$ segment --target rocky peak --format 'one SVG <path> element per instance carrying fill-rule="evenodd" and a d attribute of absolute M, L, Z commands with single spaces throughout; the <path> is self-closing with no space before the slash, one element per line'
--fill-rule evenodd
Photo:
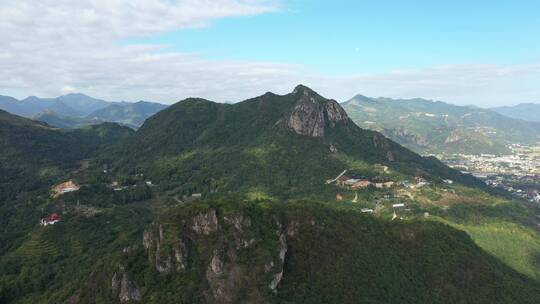
<path fill-rule="evenodd" d="M 325 133 L 325 128 L 333 128 L 339 123 L 344 123 L 348 124 L 350 120 L 344 109 L 334 100 L 329 100 L 324 98 L 309 88 L 299 84 L 294 90 L 293 93 L 298 100 L 296 105 L 289 117 L 287 121 L 287 126 L 296 133 L 303 135 L 315 137 L 323 137 Z"/>
<path fill-rule="evenodd" d="M 310 88 L 304 85 L 300 84 L 294 88 L 294 89 L 292 93 L 294 94 L 311 95 L 315 95 L 319 97 L 320 97 L 320 95 Z"/>
<path fill-rule="evenodd" d="M 140 302 L 142 299 L 141 293 L 137 284 L 137 283 L 130 279 L 127 273 L 125 272 L 124 267 L 118 267 L 120 268 L 119 272 L 115 272 L 111 280 L 111 285 L 113 292 L 119 299 L 120 303 L 133 302 Z"/>

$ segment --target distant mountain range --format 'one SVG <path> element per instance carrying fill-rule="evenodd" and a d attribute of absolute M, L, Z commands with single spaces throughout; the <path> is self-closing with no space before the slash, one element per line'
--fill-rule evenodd
<path fill-rule="evenodd" d="M 467 106 L 457 106 L 438 101 L 433 101 L 422 99 L 406 99 L 374 98 L 358 95 L 342 104 L 356 124 L 363 128 L 379 131 L 388 137 L 413 150 L 420 153 L 458 153 L 477 154 L 481 153 L 502 154 L 509 152 L 507 145 L 515 143 L 529 144 L 538 142 L 540 138 L 540 123 L 526 121 L 514 118 L 508 117 L 491 110 Z"/>
<path fill-rule="evenodd" d="M 523 103 L 513 106 L 505 106 L 492 108 L 490 109 L 496 112 L 507 116 L 524 120 L 536 122 L 540 122 L 540 104 L 530 103 Z"/>
<path fill-rule="evenodd" d="M 99 109 L 86 116 L 86 118 L 95 121 L 102 121 L 117 122 L 117 123 L 129 126 L 140 127 L 147 118 L 168 107 L 162 104 L 143 101 L 140 101 L 135 103 L 123 102 L 111 104 L 105 108 Z"/>
<path fill-rule="evenodd" d="M 80 93 L 64 95 L 56 98 L 40 98 L 33 96 L 20 100 L 7 96 L 0 96 L 0 109 L 4 110 L 11 113 L 41 121 L 58 128 L 71 129 L 89 125 L 98 124 L 104 122 L 115 122 L 133 128 L 137 128 L 141 126 L 145 119 L 168 106 L 152 102 L 140 101 L 135 103 L 123 102 L 112 102 L 94 98 Z"/>

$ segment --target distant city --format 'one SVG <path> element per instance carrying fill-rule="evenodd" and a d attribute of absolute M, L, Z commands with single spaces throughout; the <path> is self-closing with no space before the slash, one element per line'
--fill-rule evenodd
<path fill-rule="evenodd" d="M 515 144 L 507 146 L 513 154 L 500 156 L 488 154 L 472 155 L 467 154 L 439 155 L 435 155 L 449 166 L 465 173 L 469 173 L 483 180 L 491 187 L 501 189 L 510 193 L 516 197 L 522 198 L 534 202 L 540 203 L 540 145 L 526 145 Z"/>

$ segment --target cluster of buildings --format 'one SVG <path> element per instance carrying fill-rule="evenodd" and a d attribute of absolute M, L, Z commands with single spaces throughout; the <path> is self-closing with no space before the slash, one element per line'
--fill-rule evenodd
<path fill-rule="evenodd" d="M 400 186 L 412 189 L 420 188 L 430 184 L 425 178 L 417 176 L 412 183 L 410 180 L 404 180 L 397 182 L 378 176 L 373 178 L 368 178 L 361 176 L 355 176 L 353 177 L 345 175 L 341 175 L 334 180 L 331 180 L 331 182 L 335 182 L 338 187 L 350 190 L 357 190 L 365 188 L 372 186 L 378 189 L 388 189 L 392 188 L 396 186 Z M 445 180 L 445 182 L 450 184 L 454 181 L 449 180 Z"/>
<path fill-rule="evenodd" d="M 518 198 L 540 203 L 540 197 L 537 192 L 540 188 L 540 147 L 515 144 L 507 146 L 513 152 L 509 155 L 492 155 L 488 154 L 474 155 L 460 154 L 439 156 L 446 164 L 465 173 L 469 173 L 486 182 L 486 184 L 494 188 L 498 188 L 508 192 Z"/>
<path fill-rule="evenodd" d="M 78 191 L 81 187 L 79 185 L 70 180 L 54 186 L 51 188 L 53 197 L 58 197 L 66 193 Z"/>
<path fill-rule="evenodd" d="M 488 154 L 472 155 L 467 154 L 445 155 L 437 156 L 450 167 L 482 177 L 483 176 L 497 174 L 501 175 L 505 174 L 520 175 L 533 175 L 540 176 L 540 147 L 526 146 L 515 144 L 507 147 L 513 152 L 509 155 L 500 155 L 500 156 Z"/>
<path fill-rule="evenodd" d="M 53 198 L 57 198 L 64 194 L 80 190 L 80 185 L 71 180 L 52 186 L 51 191 L 51 195 Z M 53 225 L 61 221 L 62 219 L 60 215 L 56 213 L 53 213 L 45 217 L 40 220 L 40 226 L 46 226 Z"/>
<path fill-rule="evenodd" d="M 368 186 L 372 185 L 377 188 L 389 188 L 393 187 L 395 183 L 392 181 L 385 180 L 381 178 L 375 178 L 371 180 L 364 178 L 352 178 L 344 175 L 337 179 L 336 184 L 337 186 L 348 189 L 355 190 L 368 187 Z"/>
<path fill-rule="evenodd" d="M 494 188 L 498 188 L 508 192 L 514 196 L 519 198 L 528 200 L 532 202 L 540 203 L 540 191 L 537 189 L 540 189 L 540 178 L 537 176 L 532 176 L 530 175 L 526 176 L 504 175 L 493 175 L 485 178 L 484 180 L 486 184 Z M 531 187 L 536 185 L 536 188 Z"/>
<path fill-rule="evenodd" d="M 129 187 L 134 188 L 138 186 L 138 185 L 139 184 L 135 183 L 131 185 L 121 185 L 118 181 L 114 181 L 108 186 L 115 191 L 120 191 L 125 190 L 131 188 Z M 144 185 L 151 187 L 155 185 L 149 180 L 146 181 L 144 181 Z"/>

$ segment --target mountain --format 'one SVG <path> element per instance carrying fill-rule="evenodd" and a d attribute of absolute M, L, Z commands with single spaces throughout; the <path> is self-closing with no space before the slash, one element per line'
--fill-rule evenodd
<path fill-rule="evenodd" d="M 74 116 L 65 116 L 57 114 L 54 112 L 46 111 L 38 114 L 32 117 L 33 120 L 44 122 L 51 126 L 58 128 L 65 129 L 73 129 L 91 125 L 103 123 L 106 120 L 89 119 L 89 118 Z"/>
<path fill-rule="evenodd" d="M 491 108 L 491 110 L 506 116 L 524 120 L 536 122 L 540 122 L 540 104 L 530 103 L 523 103 L 513 106 L 507 106 Z"/>
<path fill-rule="evenodd" d="M 123 102 L 111 102 L 98 99 L 79 93 L 72 93 L 54 98 L 41 98 L 33 96 L 28 97 L 20 101 L 14 98 L 7 96 L 0 96 L 0 108 L 10 113 L 17 115 L 26 117 L 45 122 L 50 125 L 58 128 L 71 129 L 103 122 L 115 122 L 135 129 L 141 126 L 145 119 L 154 114 L 167 107 L 166 105 L 151 102 L 141 101 L 135 103 Z"/>
<path fill-rule="evenodd" d="M 78 111 L 76 116 L 85 116 L 91 113 L 109 106 L 112 103 L 110 102 L 99 99 L 93 98 L 84 94 L 78 93 L 73 93 L 65 95 L 55 98 L 60 102 Z M 57 112 L 60 114 L 64 114 L 65 113 Z"/>
<path fill-rule="evenodd" d="M 0 109 L 2 109 L 8 112 L 13 113 L 19 113 L 22 111 L 21 106 L 18 100 L 12 97 L 8 96 L 4 96 L 0 95 Z"/>
<path fill-rule="evenodd" d="M 35 96 L 31 96 L 19 101 L 13 98 L 4 96 L 0 98 L 0 108 L 13 114 L 28 117 L 32 117 L 43 112 L 53 112 L 63 116 L 86 116 L 92 112 L 105 107 L 111 103 L 81 94 L 69 94 L 54 98 L 40 98 Z"/>
<path fill-rule="evenodd" d="M 334 177 L 346 169 L 367 167 L 363 174 L 376 175 L 385 173 L 374 169 L 376 164 L 381 167 L 388 166 L 397 177 L 425 175 L 437 179 L 446 178 L 479 185 L 484 184 L 450 169 L 434 158 L 423 158 L 375 132 L 359 128 L 336 101 L 326 99 L 307 87 L 299 86 L 291 94 L 282 95 L 270 93 L 235 104 L 222 104 L 200 99 L 186 99 L 150 117 L 113 159 L 122 171 L 129 173 L 139 171 L 166 188 L 177 188 L 181 193 L 202 192 L 208 193 L 234 191 L 256 192 L 263 195 L 281 197 L 311 195 L 329 190 L 323 186 L 326 180 Z"/>
<path fill-rule="evenodd" d="M 147 118 L 168 107 L 162 104 L 143 101 L 140 101 L 135 103 L 129 103 L 125 102 L 112 104 L 104 108 L 98 110 L 86 116 L 87 119 L 94 120 L 117 122 L 124 125 L 131 126 L 136 128 L 141 126 Z"/>
<path fill-rule="evenodd" d="M 54 99 L 50 98 L 39 98 L 35 96 L 30 96 L 18 102 L 19 112 L 12 112 L 13 114 L 28 117 L 30 117 L 44 111 L 49 111 L 60 112 L 66 115 L 73 115 L 77 111 Z"/>
<path fill-rule="evenodd" d="M 522 143 L 526 144 L 535 143 L 540 139 L 540 123 L 529 122 L 504 116 L 493 111 L 474 107 L 457 106 L 438 101 L 437 102 L 421 99 L 406 99 L 372 98 L 359 95 L 342 104 L 345 109 L 354 121 L 361 127 L 378 131 L 401 144 L 419 153 L 455 153 L 478 154 L 483 153 L 500 154 L 509 152 L 507 145 L 515 143 Z"/>
<path fill-rule="evenodd" d="M 221 104 L 198 98 L 183 100 L 151 116 L 136 132 L 110 123 L 66 131 L 3 112 L 0 116 L 0 144 L 14 150 L 0 150 L 3 164 L 10 164 L 16 175 L 32 163 L 32 174 L 17 175 L 21 185 L 5 187 L 11 191 L 0 207 L 0 303 L 380 303 L 536 303 L 540 293 L 538 206 L 495 195 L 476 179 L 453 170 L 433 158 L 423 158 L 374 131 L 358 128 L 337 101 L 324 98 L 305 86 L 297 86 L 291 94 L 281 95 L 270 93 L 235 104 Z M 331 181 L 345 169 L 344 176 L 380 181 L 396 181 L 392 188 L 374 186 L 353 190 Z M 51 186 L 71 179 L 82 187 L 77 191 L 51 197 Z M 39 221 L 52 215 L 61 220 L 53 225 L 41 226 Z M 46 179 L 47 173 L 51 167 L 61 171 Z"/>

